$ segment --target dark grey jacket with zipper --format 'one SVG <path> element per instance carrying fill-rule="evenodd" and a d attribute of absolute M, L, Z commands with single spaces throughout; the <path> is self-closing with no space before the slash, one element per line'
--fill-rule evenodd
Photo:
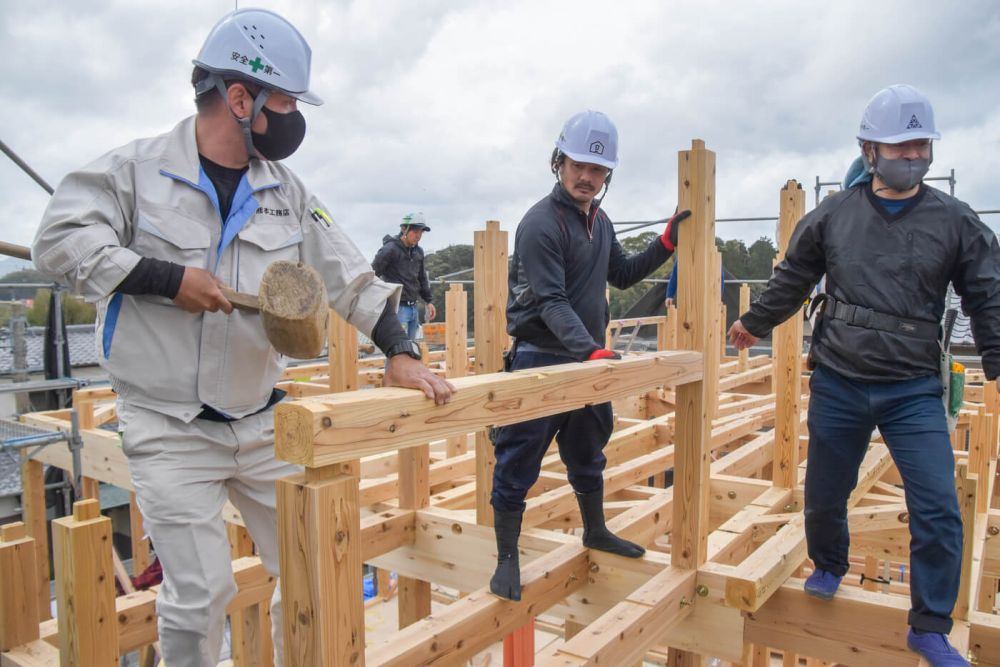
<path fill-rule="evenodd" d="M 973 334 L 987 378 L 994 379 L 1000 374 L 1000 250 L 996 236 L 977 216 L 968 205 L 932 187 L 921 185 L 917 195 L 894 216 L 886 212 L 867 182 L 828 197 L 800 221 L 792 237 L 785 259 L 777 266 L 763 294 L 740 319 L 753 336 L 766 336 L 775 326 L 798 312 L 809 292 L 823 274 L 827 275 L 826 292 L 839 300 L 896 317 L 938 323 L 943 317 L 948 284 L 953 283 L 965 313 L 971 317 Z M 898 381 L 939 373 L 940 347 L 936 340 L 849 324 L 843 320 L 824 317 L 811 346 L 814 361 L 850 378 L 868 382 Z"/>
<path fill-rule="evenodd" d="M 671 255 L 657 236 L 644 251 L 630 257 L 625 254 L 617 239 L 610 220 L 602 209 L 592 209 L 590 216 L 585 215 L 558 182 L 550 194 L 528 210 L 517 229 L 509 279 L 509 296 L 507 308 L 507 330 L 515 339 L 580 360 L 585 360 L 593 351 L 604 347 L 609 314 L 605 291 L 608 283 L 623 290 L 640 281 L 665 262 Z"/>

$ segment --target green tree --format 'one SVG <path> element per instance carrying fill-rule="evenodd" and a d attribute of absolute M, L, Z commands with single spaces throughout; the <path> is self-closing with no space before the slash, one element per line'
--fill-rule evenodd
<path fill-rule="evenodd" d="M 472 245 L 462 244 L 448 246 L 425 256 L 425 268 L 431 281 L 432 300 L 438 312 L 437 321 L 443 322 L 446 316 L 445 299 L 445 294 L 449 285 L 438 281 L 434 279 L 466 269 L 472 269 L 474 264 L 474 253 Z M 474 315 L 473 291 L 471 283 L 463 285 L 468 296 L 468 330 L 471 334 L 473 329 Z M 454 280 L 473 280 L 473 272 L 469 271 L 453 277 Z"/>
<path fill-rule="evenodd" d="M 0 277 L 0 283 L 6 284 L 11 283 L 50 283 L 51 281 L 38 271 L 33 269 L 24 269 L 12 272 Z M 23 300 L 32 298 L 35 293 L 35 287 L 22 287 L 6 286 L 0 288 L 0 300 Z"/>
<path fill-rule="evenodd" d="M 96 309 L 94 305 L 64 293 L 61 298 L 63 318 L 66 325 L 75 324 L 84 324 L 93 323 L 96 318 Z M 45 326 L 48 314 L 50 299 L 50 289 L 38 289 L 35 295 L 33 304 L 27 313 L 28 323 L 32 326 Z"/>
<path fill-rule="evenodd" d="M 665 293 L 665 284 L 659 283 L 640 282 L 631 287 L 623 290 L 615 288 L 610 288 L 610 318 L 619 319 L 652 288 Z M 626 255 L 633 255 L 644 251 L 661 233 L 653 231 L 647 231 L 634 236 L 618 239 Z M 654 278 L 667 279 L 672 268 L 674 259 L 672 258 L 647 277 Z"/>

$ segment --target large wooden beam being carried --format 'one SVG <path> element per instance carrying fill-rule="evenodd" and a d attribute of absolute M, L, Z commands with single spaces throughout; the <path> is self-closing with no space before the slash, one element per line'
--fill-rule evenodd
<path fill-rule="evenodd" d="M 449 404 L 439 406 L 415 389 L 381 388 L 299 400 L 280 404 L 275 409 L 276 454 L 281 459 L 311 467 L 319 467 L 423 443 L 433 439 L 472 432 L 489 426 L 505 425 L 569 410 L 591 402 L 596 395 L 603 400 L 638 394 L 659 387 L 670 387 L 695 381 L 701 377 L 701 355 L 695 352 L 670 351 L 652 353 L 616 361 L 605 360 L 459 378 L 452 381 L 458 390 Z"/>

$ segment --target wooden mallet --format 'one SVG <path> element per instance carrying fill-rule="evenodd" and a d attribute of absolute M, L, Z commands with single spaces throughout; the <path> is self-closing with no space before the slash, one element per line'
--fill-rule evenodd
<path fill-rule="evenodd" d="M 245 312 L 259 312 L 266 336 L 271 344 L 280 353 L 297 359 L 311 359 L 319 356 L 326 342 L 329 311 L 326 288 L 319 273 L 311 267 L 300 262 L 280 260 L 270 264 L 263 275 L 258 296 L 236 292 L 227 287 L 222 288 L 223 294 L 235 308 Z"/>

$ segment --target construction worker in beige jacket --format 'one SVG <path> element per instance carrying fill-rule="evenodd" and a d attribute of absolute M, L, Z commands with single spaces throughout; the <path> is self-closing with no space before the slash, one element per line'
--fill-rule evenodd
<path fill-rule="evenodd" d="M 406 338 L 396 315 L 400 288 L 378 281 L 365 258 L 317 200 L 280 160 L 293 153 L 305 136 L 305 121 L 296 103 L 322 104 L 309 89 L 311 50 L 299 32 L 282 17 L 266 10 L 242 9 L 228 14 L 213 28 L 193 64 L 197 112 L 166 134 L 121 146 L 63 180 L 46 211 L 31 252 L 38 269 L 98 304 L 98 354 L 117 391 L 122 444 L 146 526 L 164 570 L 164 581 L 157 602 L 163 660 L 172 667 L 216 665 L 220 655 L 226 606 L 235 593 L 222 510 L 228 497 L 238 507 L 269 573 L 278 576 L 275 500 L 275 481 L 300 470 L 273 457 L 273 406 L 283 395 L 274 389 L 285 361 L 269 344 L 257 315 L 235 311 L 219 289 L 221 285 L 256 294 L 265 268 L 275 260 L 299 260 L 316 268 L 327 286 L 330 306 L 388 353 L 386 383 L 419 389 L 441 404 L 449 399 L 453 388 L 427 371 L 419 361 L 419 348 Z M 283 660 L 279 587 L 271 606 L 277 665 Z"/>

